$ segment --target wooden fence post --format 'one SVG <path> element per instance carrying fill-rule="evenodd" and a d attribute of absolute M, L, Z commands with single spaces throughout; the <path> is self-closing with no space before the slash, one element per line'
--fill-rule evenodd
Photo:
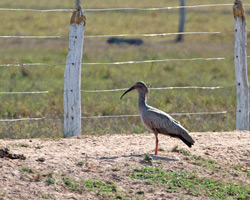
<path fill-rule="evenodd" d="M 178 32 L 181 33 L 183 33 L 185 28 L 186 15 L 185 0 L 180 0 L 180 7 L 181 5 L 180 12 L 180 17 L 179 24 L 179 28 Z M 184 34 L 183 36 L 183 34 L 179 34 L 176 39 L 176 42 L 181 42 L 183 39 Z"/>
<path fill-rule="evenodd" d="M 73 12 L 70 23 L 69 44 L 69 49 L 66 64 L 64 78 L 64 133 L 65 137 L 77 136 L 81 134 L 81 69 L 82 55 L 84 36 L 84 32 L 86 19 L 84 15 L 80 6 Z"/>
<path fill-rule="evenodd" d="M 247 44 L 246 29 L 246 23 L 243 5 L 241 0 L 235 0 L 233 8 L 234 18 L 235 43 L 235 76 L 236 80 L 237 98 L 236 122 L 236 129 L 241 130 L 249 130 L 249 89 L 247 71 L 247 57 L 246 48 Z"/>
<path fill-rule="evenodd" d="M 76 0 L 76 9 L 79 5 L 80 7 L 80 0 Z"/>

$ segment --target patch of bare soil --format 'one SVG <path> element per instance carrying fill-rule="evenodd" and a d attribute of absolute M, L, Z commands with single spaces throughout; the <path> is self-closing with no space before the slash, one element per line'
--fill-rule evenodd
<path fill-rule="evenodd" d="M 27 159 L 12 159 L 7 156 L 0 157 L 0 199 L 93 199 L 110 199 L 110 197 L 106 197 L 95 191 L 80 191 L 76 188 L 71 187 L 70 182 L 65 182 L 65 177 L 68 180 L 82 180 L 80 179 L 102 180 L 104 183 L 117 185 L 118 190 L 126 195 L 121 198 L 134 199 L 206 199 L 202 196 L 195 196 L 184 191 L 176 193 L 169 193 L 163 186 L 146 184 L 145 181 L 132 180 L 129 175 L 132 170 L 148 166 L 156 166 L 166 170 L 174 171 L 178 172 L 187 171 L 195 173 L 200 177 L 206 177 L 211 179 L 218 180 L 238 182 L 246 185 L 250 185 L 250 178 L 248 173 L 250 168 L 250 132 L 233 131 L 235 132 L 220 132 L 190 133 L 195 140 L 195 145 L 190 149 L 183 144 L 182 141 L 164 136 L 159 137 L 160 142 L 159 145 L 160 151 L 158 156 L 154 156 L 155 139 L 153 134 L 114 135 L 94 136 L 83 136 L 66 139 L 54 140 L 31 139 L 11 140 L 10 139 L 0 140 L 0 149 L 8 148 L 8 154 L 22 155 Z M 216 164 L 215 168 L 207 166 L 203 163 L 195 163 L 192 157 L 199 157 L 205 160 L 213 160 Z M 153 163 L 146 162 L 142 156 L 147 154 L 153 157 Z M 191 154 L 185 154 L 186 150 Z M 174 148 L 177 144 L 179 148 Z"/>

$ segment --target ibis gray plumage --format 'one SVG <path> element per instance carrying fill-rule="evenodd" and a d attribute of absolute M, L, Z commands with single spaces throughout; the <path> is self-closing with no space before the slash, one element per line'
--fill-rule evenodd
<path fill-rule="evenodd" d="M 138 108 L 142 122 L 147 129 L 155 134 L 156 141 L 155 154 L 156 156 L 158 153 L 158 145 L 159 141 L 158 138 L 158 134 L 168 135 L 169 136 L 173 137 L 178 138 L 184 142 L 188 147 L 190 147 L 194 144 L 194 140 L 192 138 L 189 134 L 188 130 L 185 129 L 178 121 L 173 118 L 168 114 L 160 110 L 150 106 L 146 103 L 148 91 L 148 89 L 145 83 L 143 82 L 138 82 L 122 94 L 121 98 L 126 94 L 131 91 L 135 89 L 138 91 Z"/>

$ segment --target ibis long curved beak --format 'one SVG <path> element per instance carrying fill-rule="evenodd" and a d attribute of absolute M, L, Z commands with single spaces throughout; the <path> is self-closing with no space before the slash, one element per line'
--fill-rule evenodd
<path fill-rule="evenodd" d="M 135 89 L 135 86 L 132 86 L 132 87 L 128 89 L 128 90 L 124 92 L 122 96 L 120 98 L 121 100 L 123 96 L 129 92 Z"/>

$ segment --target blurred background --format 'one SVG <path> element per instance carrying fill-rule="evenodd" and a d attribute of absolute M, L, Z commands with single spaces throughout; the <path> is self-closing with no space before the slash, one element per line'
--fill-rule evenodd
<path fill-rule="evenodd" d="M 178 120 L 191 132 L 212 131 L 230 131 L 235 129 L 236 90 L 234 86 L 235 82 L 234 65 L 234 20 L 232 10 L 232 5 L 217 6 L 186 8 L 184 32 L 222 32 L 217 34 L 191 34 L 185 35 L 178 41 L 178 35 L 174 35 L 151 37 L 122 37 L 122 39 L 140 39 L 141 44 L 115 43 L 108 43 L 109 37 L 93 38 L 85 38 L 82 63 L 106 63 L 132 61 L 175 59 L 170 61 L 162 62 L 115 65 L 108 64 L 94 65 L 82 65 L 82 90 L 103 90 L 128 88 L 138 81 L 143 81 L 152 88 L 194 86 L 210 87 L 223 86 L 223 88 L 211 90 L 193 89 L 150 90 L 148 104 L 170 113 L 195 113 L 228 111 L 224 113 L 200 115 L 198 114 L 172 116 Z M 73 11 L 47 12 L 23 11 L 6 11 L 0 10 L 1 23 L 0 36 L 61 36 L 60 38 L 44 39 L 0 38 L 0 120 L 0 138 L 63 137 L 63 102 L 64 72 L 68 48 L 69 22 Z M 104 35 L 173 33 L 179 32 L 180 14 L 180 9 L 145 11 L 132 10 L 92 12 L 87 10 L 87 23 L 85 29 L 85 36 Z M 119 99 L 123 91 L 113 92 L 82 92 L 82 117 L 98 116 L 131 115 L 138 114 L 137 107 L 137 92 L 132 92 L 121 100 Z M 139 117 L 120 117 L 118 118 L 83 118 L 82 123 L 82 134 L 101 134 L 140 133 L 147 132 L 141 123 Z M 83 9 L 106 8 L 150 8 L 173 7 L 180 5 L 181 0 L 145 0 L 141 1 L 127 0 L 93 0 L 80 2 Z M 74 9 L 76 1 L 70 0 L 43 0 L 39 1 L 19 0 L 14 1 L 0 0 L 0 8 L 36 9 L 40 10 L 55 9 Z M 186 6 L 220 4 L 233 4 L 233 0 L 185 0 Z M 43 94 L 15 94 L 2 92 L 31 92 L 33 91 L 50 91 Z M 5 119 L 20 119 L 23 118 L 44 118 L 37 120 L 6 122 Z M 250 6 L 246 5 L 245 9 L 247 22 L 249 18 Z M 224 58 L 208 60 L 188 60 L 193 58 Z M 30 63 L 44 63 L 49 65 L 22 65 Z"/>

